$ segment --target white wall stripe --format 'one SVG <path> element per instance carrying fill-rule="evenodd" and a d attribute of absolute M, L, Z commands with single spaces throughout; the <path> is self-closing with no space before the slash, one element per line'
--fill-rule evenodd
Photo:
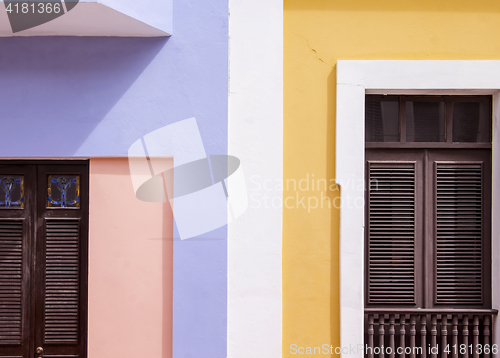
<path fill-rule="evenodd" d="M 266 190 L 261 184 L 265 181 L 276 184 L 283 178 L 283 0 L 230 0 L 230 22 L 229 26 L 230 46 L 229 142 L 229 154 L 240 158 L 247 180 L 249 195 L 249 208 L 243 216 L 228 226 L 228 358 L 281 357 L 282 343 L 282 190 Z M 265 202 L 264 194 L 269 198 Z"/>

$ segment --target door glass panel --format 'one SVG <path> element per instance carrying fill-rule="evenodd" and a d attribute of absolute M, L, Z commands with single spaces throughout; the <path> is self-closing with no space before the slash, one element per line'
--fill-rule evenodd
<path fill-rule="evenodd" d="M 47 208 L 80 208 L 80 179 L 78 175 L 48 175 L 48 185 Z"/>
<path fill-rule="evenodd" d="M 0 176 L 0 208 L 7 209 L 13 209 L 24 208 L 24 177 L 20 175 L 10 175 L 6 176 Z"/>
<path fill-rule="evenodd" d="M 476 99 L 459 99 L 453 102 L 453 142 L 490 142 L 491 123 L 490 118 L 489 103 L 485 101 L 480 101 Z"/>
<path fill-rule="evenodd" d="M 406 126 L 407 142 L 443 142 L 446 140 L 445 135 L 445 104 L 444 100 L 424 99 L 417 98 L 415 99 L 408 99 L 406 103 Z"/>
<path fill-rule="evenodd" d="M 396 97 L 385 99 L 367 96 L 366 99 L 365 112 L 366 130 L 365 130 L 367 142 L 399 142 L 399 99 Z"/>

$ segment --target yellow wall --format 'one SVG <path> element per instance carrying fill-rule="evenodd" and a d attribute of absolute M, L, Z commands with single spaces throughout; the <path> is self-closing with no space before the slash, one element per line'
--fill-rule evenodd
<path fill-rule="evenodd" d="M 305 347 L 320 346 L 324 344 L 340 345 L 339 330 L 338 210 L 328 208 L 327 202 L 323 200 L 323 208 L 307 209 L 308 197 L 313 208 L 316 202 L 313 198 L 321 199 L 321 190 L 312 190 L 312 179 L 335 179 L 335 134 L 336 60 L 341 59 L 397 59 L 412 60 L 435 59 L 449 60 L 464 59 L 500 59 L 500 1 L 436 0 L 285 0 L 284 15 L 284 181 L 285 185 L 284 198 L 294 197 L 285 202 L 284 217 L 283 261 L 283 357 L 298 356 L 290 353 L 290 344 Z M 286 180 L 293 179 L 298 183 L 309 175 L 310 188 L 306 190 L 306 179 L 296 191 L 292 182 Z M 331 190 L 324 193 L 332 200 L 337 197 L 338 192 Z M 297 203 L 297 195 L 306 200 Z"/>

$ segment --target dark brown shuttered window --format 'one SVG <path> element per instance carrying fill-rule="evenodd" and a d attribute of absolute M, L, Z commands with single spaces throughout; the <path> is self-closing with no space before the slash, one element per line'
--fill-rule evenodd
<path fill-rule="evenodd" d="M 30 161 L 0 162 L 0 358 L 56 357 L 67 358 L 85 358 L 87 343 L 87 274 L 88 180 L 88 163 L 84 161 Z"/>
<path fill-rule="evenodd" d="M 487 96 L 464 97 L 458 96 L 366 96 L 366 179 L 367 183 L 366 204 L 366 308 L 442 308 L 475 309 L 491 308 L 491 254 L 490 250 L 491 202 L 491 98 Z"/>
<path fill-rule="evenodd" d="M 457 163 L 443 161 L 435 163 L 435 209 L 436 285 L 436 304 L 473 304 L 480 305 L 484 302 L 482 277 L 483 273 L 483 253 L 486 249 L 482 243 L 483 229 L 483 171 L 484 161 Z"/>
<path fill-rule="evenodd" d="M 377 161 L 372 161 L 368 163 L 369 187 L 369 201 L 368 212 L 369 224 L 368 264 L 369 280 L 368 291 L 369 303 L 380 303 L 384 304 L 397 303 L 415 304 L 415 184 L 416 162 L 396 163 Z"/>

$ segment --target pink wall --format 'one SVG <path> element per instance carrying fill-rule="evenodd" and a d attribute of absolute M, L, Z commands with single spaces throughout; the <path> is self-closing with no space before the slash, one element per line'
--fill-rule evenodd
<path fill-rule="evenodd" d="M 127 158 L 105 158 L 90 160 L 89 277 L 89 331 L 88 336 L 89 358 L 106 358 L 110 357 L 131 358 L 145 357 L 152 358 L 172 358 L 172 279 L 173 263 L 172 246 L 173 216 L 168 203 L 148 203 L 139 201 L 135 196 L 130 176 Z"/>

